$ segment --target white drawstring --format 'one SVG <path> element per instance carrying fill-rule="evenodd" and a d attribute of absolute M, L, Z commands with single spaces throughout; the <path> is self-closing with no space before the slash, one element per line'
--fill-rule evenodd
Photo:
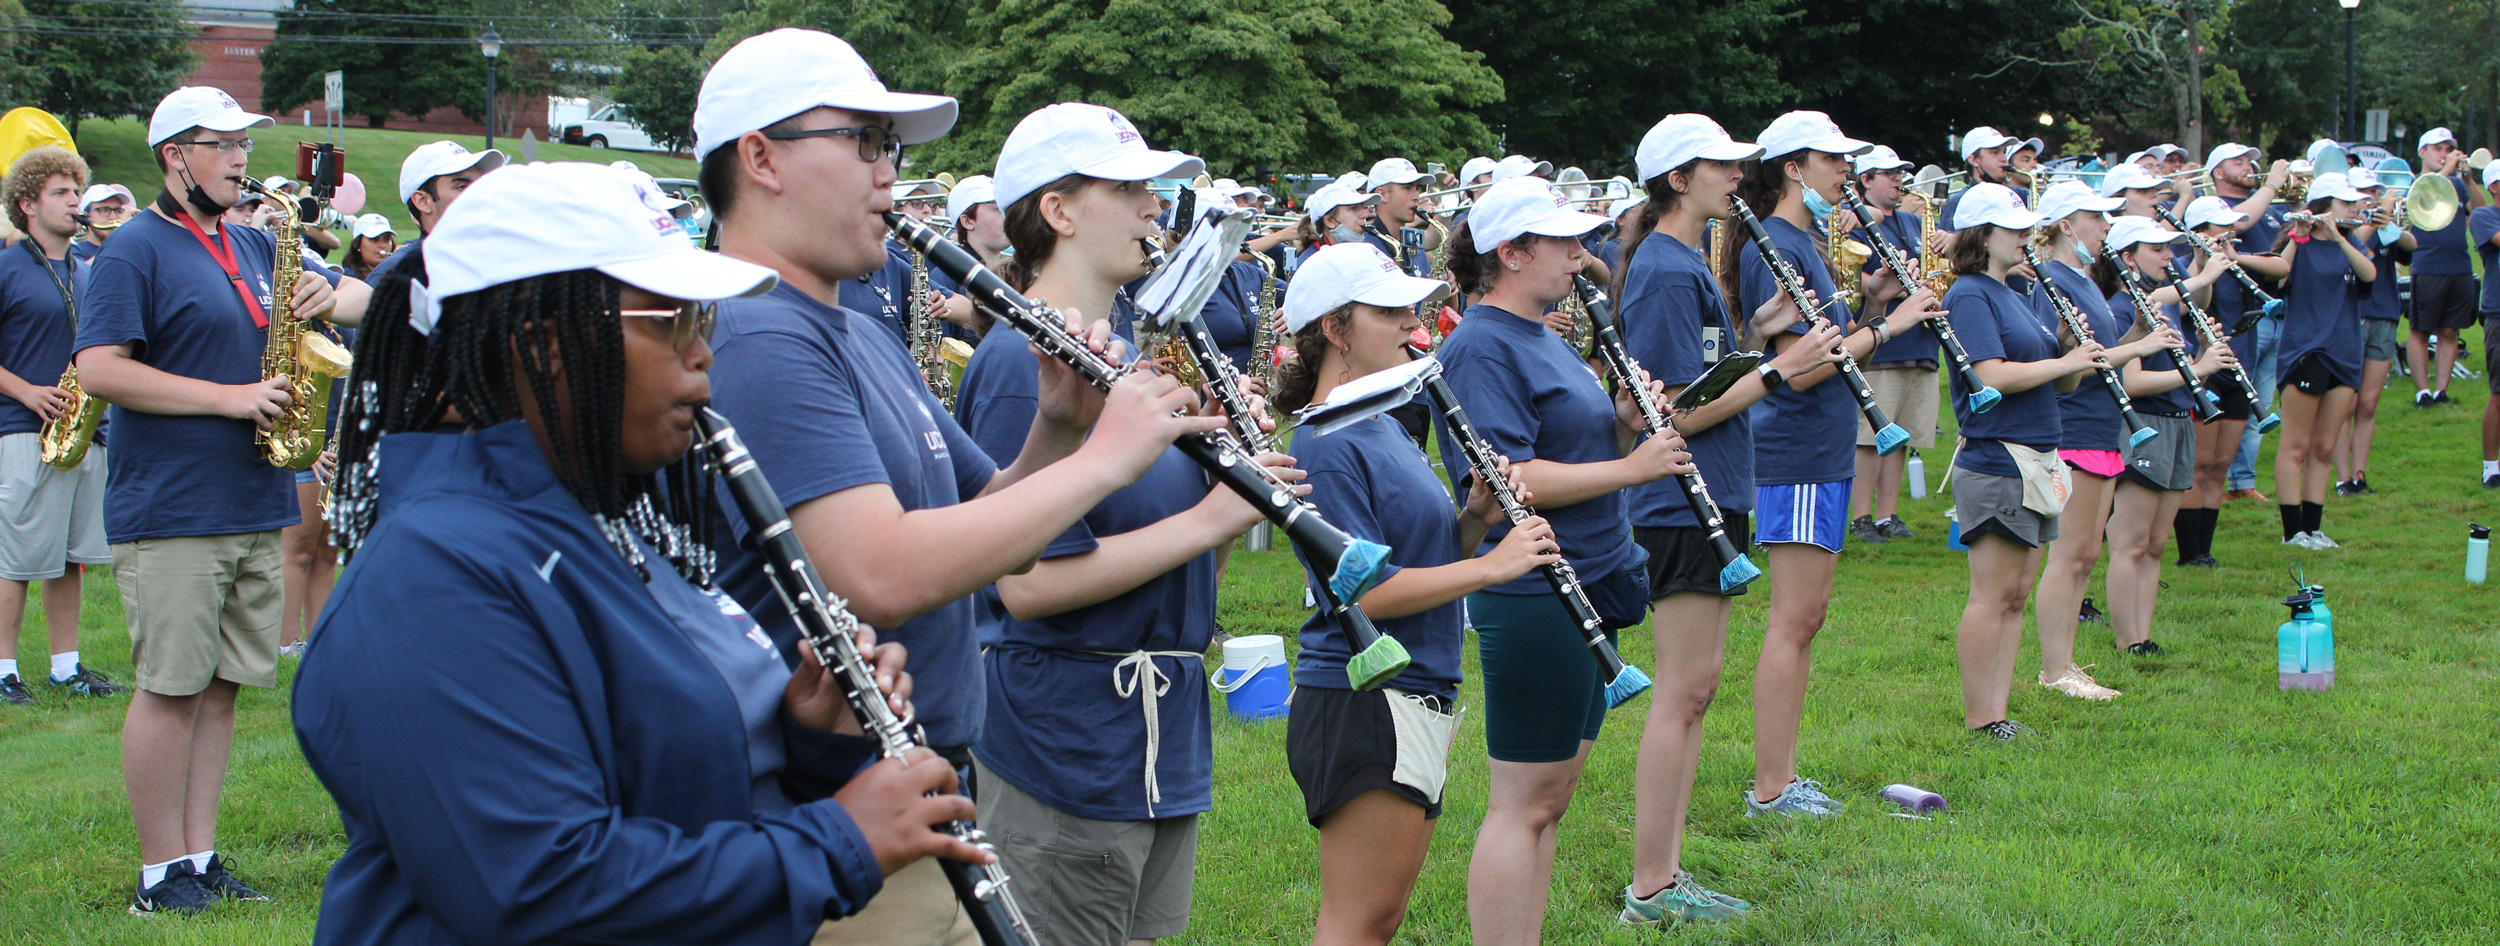
<path fill-rule="evenodd" d="M 1115 692 L 1120 698 L 1139 697 L 1145 717 L 1146 746 L 1143 780 L 1149 803 L 1149 817 L 1153 816 L 1153 805 L 1161 800 L 1157 776 L 1160 748 L 1159 715 L 1158 699 L 1169 692 L 1171 685 L 1169 677 L 1152 663 L 1154 658 L 1165 657 L 1204 660 L 1204 655 L 1198 652 L 1141 650 L 1132 652 L 1080 651 L 1085 653 L 1122 658 L 1113 666 L 1113 683 Z M 1143 684 L 1148 672 L 1153 676 L 1152 684 Z"/>

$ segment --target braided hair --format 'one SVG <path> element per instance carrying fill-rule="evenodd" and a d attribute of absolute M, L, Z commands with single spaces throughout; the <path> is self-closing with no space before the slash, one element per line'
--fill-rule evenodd
<path fill-rule="evenodd" d="M 709 585 L 715 562 L 709 540 L 712 481 L 695 452 L 659 474 L 630 475 L 622 467 L 622 404 L 625 384 L 619 282 L 590 269 L 533 277 L 447 298 L 430 337 L 407 323 L 408 281 L 422 274 L 421 256 L 394 273 L 376 294 L 371 311 L 393 315 L 370 322 L 358 342 L 358 380 L 341 417 L 342 466 L 332 541 L 347 555 L 371 531 L 379 476 L 378 442 L 384 434 L 425 430 L 457 420 L 476 430 L 522 418 L 522 384 L 550 424 L 551 469 L 561 486 L 585 508 L 609 542 L 638 574 L 649 578 L 638 538 L 660 552 L 689 581 Z"/>

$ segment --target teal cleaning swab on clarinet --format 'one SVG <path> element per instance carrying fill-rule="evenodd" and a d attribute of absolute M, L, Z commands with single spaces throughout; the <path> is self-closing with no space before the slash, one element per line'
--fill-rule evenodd
<path fill-rule="evenodd" d="M 2256 424 L 2256 431 L 2260 434 L 2268 433 L 2280 426 L 2281 420 L 2279 414 L 2271 412 Z"/>
<path fill-rule="evenodd" d="M 1387 546 L 1361 539 L 1354 539 L 1349 544 L 1330 578 L 1330 588 L 1339 600 L 1348 601 L 1357 600 L 1378 581 L 1390 551 Z M 1405 656 L 1401 650 L 1400 657 L 1402 662 Z"/>
<path fill-rule="evenodd" d="M 2139 447 L 2158 436 L 2160 432 L 2155 428 L 2145 427 L 2137 430 L 2130 435 L 2129 442 L 2130 447 Z"/>
<path fill-rule="evenodd" d="M 1744 587 L 1761 575 L 1760 569 L 1746 556 L 1740 556 L 1726 565 L 1719 574 L 1720 588 L 1723 594 L 1731 594 Z"/>
<path fill-rule="evenodd" d="M 1636 667 L 1627 664 L 1619 674 L 1606 687 L 1605 695 L 1608 708 L 1613 709 L 1653 687 L 1653 681 Z"/>
<path fill-rule="evenodd" d="M 1998 404 L 2002 399 L 2000 392 L 1995 388 L 1987 386 L 1982 386 L 1968 396 L 1968 402 L 1972 413 L 1985 413 Z"/>
<path fill-rule="evenodd" d="M 1902 447 L 1911 438 L 1907 432 L 1896 424 L 1888 424 L 1876 434 L 1875 445 L 1879 455 L 1890 455 Z"/>
<path fill-rule="evenodd" d="M 1383 634 L 1370 646 L 1350 658 L 1346 664 L 1349 686 L 1356 691 L 1376 689 L 1395 677 L 1411 664 L 1411 655 L 1394 637 Z"/>

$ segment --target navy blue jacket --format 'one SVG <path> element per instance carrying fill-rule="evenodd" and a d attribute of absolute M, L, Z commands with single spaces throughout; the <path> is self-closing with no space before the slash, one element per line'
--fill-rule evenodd
<path fill-rule="evenodd" d="M 882 887 L 881 870 L 850 816 L 829 800 L 770 815 L 755 810 L 741 715 L 722 679 L 554 477 L 525 425 L 515 421 L 473 434 L 396 434 L 382 441 L 382 508 L 376 527 L 340 578 L 294 686 L 293 719 L 305 757 L 338 806 L 349 844 L 325 881 L 317 944 L 676 942 L 803 945 L 826 918 L 852 914 Z M 867 742 L 810 731 L 784 716 L 788 786 L 801 777 L 839 783 L 867 761 Z"/>

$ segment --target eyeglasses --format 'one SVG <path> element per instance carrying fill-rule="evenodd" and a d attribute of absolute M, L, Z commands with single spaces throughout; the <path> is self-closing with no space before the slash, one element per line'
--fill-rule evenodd
<path fill-rule="evenodd" d="M 205 139 L 175 142 L 180 145 L 214 147 L 220 154 L 251 153 L 255 146 L 254 140 L 249 138 L 231 139 Z"/>
<path fill-rule="evenodd" d="M 813 129 L 762 133 L 768 140 L 789 141 L 810 138 L 854 137 L 858 138 L 858 154 L 863 161 L 873 162 L 882 157 L 899 164 L 903 146 L 890 128 L 883 125 L 862 125 L 820 129 Z"/>
<path fill-rule="evenodd" d="M 91 206 L 86 212 L 88 216 L 96 218 L 115 219 L 129 215 L 130 207 L 116 203 L 109 205 L 100 204 Z"/>
<path fill-rule="evenodd" d="M 648 318 L 667 320 L 671 331 L 671 344 L 676 353 L 682 355 L 689 351 L 698 340 L 708 344 L 713 335 L 716 322 L 716 303 L 686 301 L 671 309 L 623 309 L 619 314 L 625 317 Z"/>

